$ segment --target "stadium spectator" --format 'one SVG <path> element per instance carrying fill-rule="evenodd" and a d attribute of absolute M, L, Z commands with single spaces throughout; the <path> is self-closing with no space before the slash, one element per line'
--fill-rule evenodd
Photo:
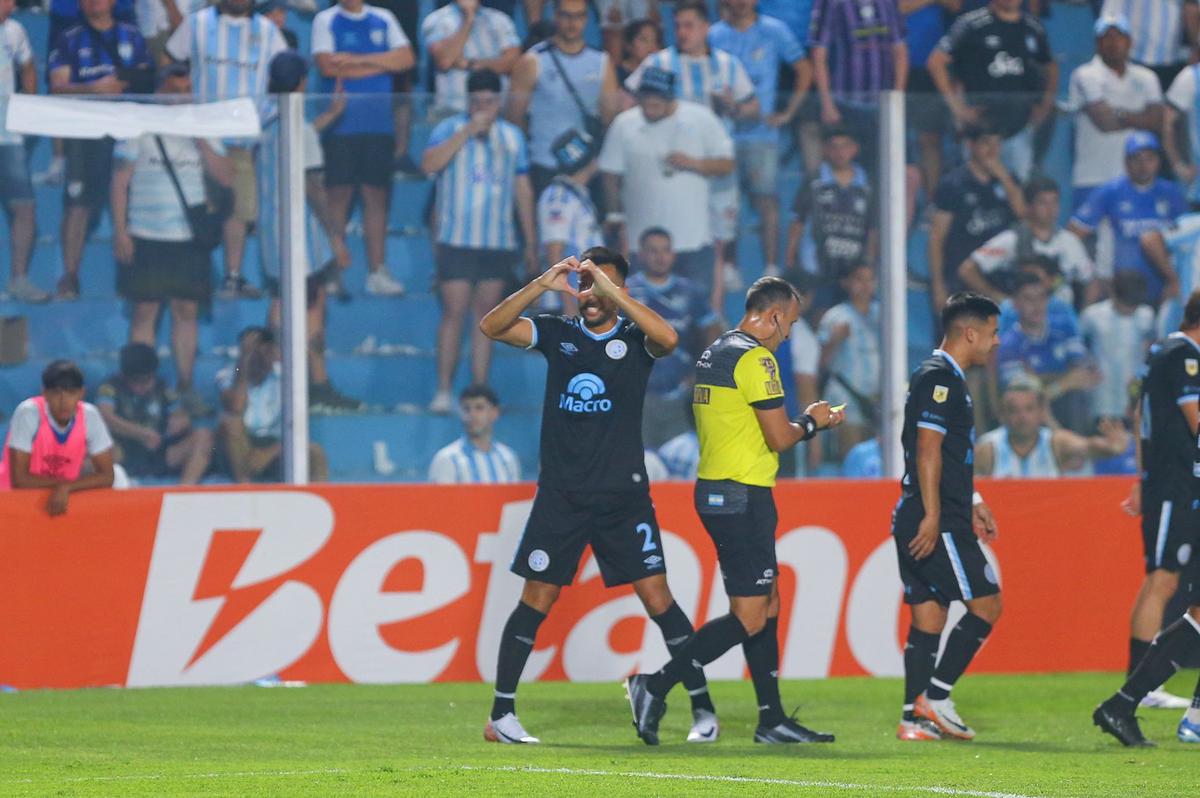
<path fill-rule="evenodd" d="M 944 138 L 951 129 L 950 113 L 935 84 L 927 67 L 928 58 L 947 30 L 948 21 L 962 9 L 962 0 L 900 0 L 899 9 L 903 15 L 909 61 L 909 74 L 906 99 L 906 119 L 910 128 L 916 131 L 918 151 L 918 164 L 922 183 L 928 193 L 939 184 L 942 171 Z"/>
<path fill-rule="evenodd" d="M 1000 159 L 1001 137 L 987 128 L 969 127 L 964 132 L 968 157 L 966 163 L 945 174 L 934 195 L 928 247 L 928 262 L 933 308 L 943 308 L 947 298 L 963 288 L 957 267 L 976 249 L 1026 214 L 1026 208 L 1020 188 Z"/>
<path fill-rule="evenodd" d="M 847 300 L 831 308 L 822 316 L 817 334 L 821 347 L 821 368 L 829 375 L 826 392 L 831 405 L 845 405 L 845 421 L 837 431 L 838 451 L 843 458 L 853 446 L 875 434 L 880 385 L 880 307 L 875 297 L 876 279 L 874 268 L 865 262 L 845 267 L 840 275 L 840 283 Z"/>
<path fill-rule="evenodd" d="M 260 0 L 254 7 L 254 13 L 268 18 L 280 31 L 283 36 L 288 49 L 295 51 L 300 49 L 298 33 L 287 27 L 287 9 L 282 0 Z"/>
<path fill-rule="evenodd" d="M 664 228 L 649 228 L 642 232 L 639 242 L 638 259 L 642 269 L 628 279 L 626 286 L 631 296 L 654 311 L 672 327 L 678 336 L 679 344 L 673 352 L 656 360 L 648 381 L 643 411 L 642 436 L 646 446 L 653 449 L 689 428 L 683 402 L 691 393 L 691 378 L 695 362 L 706 346 L 721 333 L 720 318 L 708 303 L 708 296 L 701 287 L 685 277 L 675 276 L 671 271 L 675 260 L 670 234 Z"/>
<path fill-rule="evenodd" d="M 856 444 L 846 455 L 841 468 L 841 477 L 851 479 L 877 479 L 883 476 L 882 454 L 880 441 L 877 436 Z"/>
<path fill-rule="evenodd" d="M 757 93 L 761 117 L 756 120 L 743 120 L 735 127 L 736 163 L 739 182 L 749 195 L 760 222 L 760 235 L 766 275 L 779 274 L 779 208 L 776 194 L 780 159 L 780 129 L 789 125 L 799 112 L 811 84 L 811 67 L 803 45 L 781 21 L 758 13 L 755 0 L 725 0 L 723 19 L 711 27 L 708 40 L 713 47 L 731 53 L 743 64 Z M 791 69 L 794 78 L 791 93 L 781 109 L 776 110 L 780 69 Z"/>
<path fill-rule="evenodd" d="M 676 44 L 652 54 L 626 79 L 626 89 L 632 92 L 640 85 L 644 67 L 655 67 L 674 74 L 677 99 L 704 105 L 714 110 L 730 132 L 741 121 L 755 121 L 761 116 L 757 95 L 744 66 L 730 53 L 711 47 L 708 41 L 710 26 L 707 4 L 702 0 L 681 0 L 676 4 L 674 20 Z M 730 262 L 726 249 L 736 240 L 740 205 L 737 175 L 733 172 L 710 180 L 710 219 L 718 273 L 723 273 Z M 725 281 L 716 281 L 712 305 L 718 308 L 723 305 Z"/>
<path fill-rule="evenodd" d="M 334 91 L 339 81 L 346 95 L 344 109 L 323 133 L 326 189 L 333 226 L 344 230 L 355 195 L 361 197 L 365 246 L 369 271 L 366 283 L 366 292 L 379 296 L 401 296 L 405 289 L 388 271 L 386 248 L 389 202 L 394 168 L 395 124 L 392 106 L 380 98 L 392 90 L 394 76 L 408 70 L 414 64 L 411 46 L 395 17 L 389 11 L 364 4 L 363 0 L 339 0 L 338 4 L 319 13 L 312 23 L 312 52 L 324 80 L 323 93 Z"/>
<path fill-rule="evenodd" d="M 311 123 L 304 122 L 302 145 L 305 177 L 305 228 L 302 245 L 294 251 L 306 276 L 306 305 L 307 357 L 309 384 L 308 399 L 310 412 L 326 414 L 362 411 L 365 403 L 341 393 L 333 386 L 328 373 L 325 349 L 326 307 L 328 295 L 343 293 L 340 274 L 351 262 L 345 243 L 345 227 L 334 219 L 330 211 L 324 183 L 324 163 L 319 134 L 330 127 L 346 109 L 346 96 L 336 83 L 328 105 Z M 282 216 L 277 195 L 279 158 L 265 158 L 260 164 L 259 174 L 260 218 L 258 229 L 259 252 L 266 284 L 271 300 L 267 316 L 270 327 L 278 336 L 281 324 L 281 254 Z M 283 51 L 274 57 L 269 66 L 269 91 L 272 95 L 305 91 L 310 66 L 308 60 L 294 51 Z M 280 132 L 278 116 L 272 113 L 263 120 L 262 147 L 268 152 L 278 152 Z"/>
<path fill-rule="evenodd" d="M 559 172 L 537 199 L 537 228 L 541 249 L 542 263 L 554 264 L 569 256 L 603 244 L 603 233 L 598 214 L 587 187 L 597 172 L 594 149 L 584 133 L 573 129 L 561 135 L 551 147 Z M 548 291 L 539 307 L 549 310 L 573 305 L 573 297 Z"/>
<path fill-rule="evenodd" d="M 790 330 L 786 352 L 786 360 L 790 362 L 791 385 L 785 384 L 789 417 L 799 416 L 801 410 L 818 400 L 819 391 L 821 346 L 806 316 L 813 307 L 815 279 L 806 272 L 790 269 L 785 278 L 796 290 L 800 314 Z M 795 465 L 793 469 L 796 473 L 813 473 L 820 464 L 822 449 L 819 443 L 800 442 L 794 449 Z M 785 351 L 782 346 L 776 353 L 782 355 Z M 806 472 L 801 470 L 801 464 L 807 464 Z"/>
<path fill-rule="evenodd" d="M 1124 147 L 1126 174 L 1104 184 L 1092 193 L 1070 221 L 1068 228 L 1082 239 L 1093 233 L 1101 222 L 1107 220 L 1114 230 L 1114 272 L 1131 269 L 1139 271 L 1146 280 L 1148 301 L 1156 306 L 1164 299 L 1178 296 L 1180 290 L 1178 275 L 1169 260 L 1150 259 L 1140 244 L 1140 236 L 1152 230 L 1160 230 L 1170 226 L 1187 208 L 1179 185 L 1158 175 L 1161 162 L 1158 139 L 1154 134 L 1138 130 L 1128 136 Z"/>
<path fill-rule="evenodd" d="M 392 107 L 395 133 L 394 142 L 394 170 L 409 178 L 422 179 L 422 174 L 410 151 L 414 99 L 411 93 L 421 90 L 418 81 L 421 60 L 420 45 L 420 0 L 375 0 L 371 5 L 389 11 L 397 20 L 413 54 L 413 62 L 409 68 L 392 76 Z"/>
<path fill-rule="evenodd" d="M 789 228 L 785 261 L 791 269 L 797 267 L 814 278 L 817 286 L 815 307 L 818 315 L 837 301 L 837 283 L 846 268 L 862 263 L 874 264 L 878 253 L 878 239 L 876 197 L 866 173 L 857 163 L 858 143 L 849 130 L 841 126 L 829 126 L 822 132 L 824 160 L 817 175 L 799 188 L 794 203 L 795 217 Z"/>
<path fill-rule="evenodd" d="M 49 0 L 37 5 L 48 12 L 49 24 L 47 44 L 52 49 L 59 37 L 69 29 L 79 25 L 84 14 L 80 0 Z M 132 25 L 138 25 L 138 0 L 116 0 L 112 11 L 114 18 L 118 21 Z"/>
<path fill-rule="evenodd" d="M 1057 183 L 1046 177 L 1035 177 L 1023 188 L 1027 216 L 1011 228 L 994 236 L 973 252 L 958 268 L 961 281 L 970 289 L 984 294 L 1001 303 L 1010 297 L 1018 265 L 1040 256 L 1050 261 L 1051 272 L 1063 280 L 1065 290 L 1060 296 L 1070 305 L 1078 299 L 1081 306 L 1097 301 L 1103 287 L 1095 277 L 1093 264 L 1079 238 L 1059 225 L 1060 191 Z"/>
<path fill-rule="evenodd" d="M 710 296 L 718 278 L 709 215 L 710 179 L 733 172 L 733 144 L 716 115 L 706 107 L 674 100 L 674 74 L 650 66 L 644 69 L 638 91 L 638 106 L 618 114 L 608 132 L 598 162 L 603 175 L 608 212 L 605 221 L 612 237 L 637 242 L 646 228 L 661 227 L 669 232 L 676 252 L 675 272 L 702 286 Z"/>
<path fill-rule="evenodd" d="M 1163 121 L 1162 93 L 1156 76 L 1148 68 L 1130 61 L 1131 40 L 1129 20 L 1122 14 L 1101 16 L 1094 25 L 1096 56 L 1071 72 L 1067 108 L 1076 112 L 1072 180 L 1074 204 L 1077 209 L 1097 187 L 1122 175 L 1123 145 L 1131 130 L 1159 131 Z"/>
<path fill-rule="evenodd" d="M 22 401 L 12 413 L 4 448 L 0 456 L 0 491 L 15 489 L 51 489 L 46 507 L 50 516 L 66 513 L 71 493 L 112 486 L 114 481 L 113 441 L 99 410 L 93 405 L 84 401 L 84 378 L 80 369 L 71 361 L 55 360 L 44 369 L 42 375 L 42 394 Z"/>
<path fill-rule="evenodd" d="M 664 45 L 662 31 L 658 23 L 647 19 L 638 19 L 625 25 L 622 34 L 622 43 L 621 58 L 616 67 L 617 82 L 624 92 L 623 105 L 626 109 L 636 103 L 636 92 L 624 89 L 628 77 L 642 64 L 646 57 L 662 49 Z"/>
<path fill-rule="evenodd" d="M 549 39 L 535 46 L 519 59 L 513 71 L 506 112 L 506 119 L 527 131 L 530 163 L 530 177 L 535 195 L 540 196 L 560 169 L 551 146 L 568 130 L 582 131 L 598 148 L 603 129 L 617 112 L 620 98 L 614 69 L 606 53 L 587 46 L 583 36 L 588 16 L 587 0 L 557 0 L 554 9 L 555 34 Z"/>
<path fill-rule="evenodd" d="M 1080 337 L 1050 323 L 1048 315 L 1049 291 L 1036 275 L 1023 273 L 1018 276 L 1013 298 L 1019 322 L 1002 335 L 996 357 L 996 366 L 1002 388 L 1022 374 L 1032 375 L 1040 379 L 1050 400 L 1054 418 L 1063 426 L 1076 431 L 1084 431 L 1089 424 L 1088 393 L 1100 383 L 1100 373 L 1088 362 L 1086 349 Z"/>
<path fill-rule="evenodd" d="M 513 483 L 521 480 L 520 460 L 512 449 L 494 438 L 494 428 L 501 411 L 498 395 L 489 387 L 480 383 L 466 387 L 459 395 L 459 407 L 464 433 L 459 439 L 439 450 L 434 456 L 429 466 L 428 477 L 430 482 L 441 484 L 468 484 Z"/>
<path fill-rule="evenodd" d="M 1145 281 L 1139 273 L 1127 270 L 1120 273 L 1113 282 L 1112 297 L 1085 308 L 1080 317 L 1081 336 L 1102 376 L 1100 383 L 1092 390 L 1091 405 L 1093 416 L 1101 418 L 1127 418 L 1137 387 L 1137 376 L 1149 347 L 1155 339 L 1155 316 L 1152 308 L 1145 303 Z"/>
<path fill-rule="evenodd" d="M 472 73 L 467 83 L 469 98 L 468 111 L 445 119 L 433 129 L 422 159 L 422 170 L 437 177 L 437 243 L 435 256 L 442 313 L 437 337 L 438 383 L 429 411 L 447 415 L 453 408 L 451 384 L 458 359 L 463 325 L 469 311 L 472 318 L 471 369 L 473 383 L 487 383 L 492 349 L 491 341 L 476 328 L 480 318 L 500 301 L 505 283 L 513 277 L 513 267 L 522 260 L 514 218 L 519 214 L 526 274 L 538 271 L 536 232 L 534 228 L 534 200 L 529 178 L 525 137 L 519 128 L 500 118 L 502 83 L 498 74 L 486 68 Z"/>
<path fill-rule="evenodd" d="M 604 50 L 608 53 L 611 61 L 615 62 L 619 61 L 629 41 L 627 37 L 630 26 L 637 22 L 646 21 L 659 28 L 662 21 L 659 0 L 596 0 L 595 7 L 600 23 Z"/>
<path fill-rule="evenodd" d="M 218 5 L 202 8 L 185 17 L 168 40 L 165 49 L 171 60 L 189 63 L 194 96 L 197 102 L 209 102 L 247 96 L 262 101 L 267 93 L 270 60 L 279 52 L 288 48 L 278 27 L 268 19 L 253 13 L 253 0 L 219 0 Z M 222 297 L 254 299 L 262 293 L 242 276 L 247 228 L 257 220 L 257 192 L 254 141 L 226 141 L 228 153 L 234 168 L 234 210 L 224 225 L 224 248 L 225 276 L 220 288 Z"/>
<path fill-rule="evenodd" d="M 215 376 L 224 411 L 218 426 L 218 440 L 234 481 L 240 483 L 255 481 L 280 481 L 282 477 L 282 382 L 279 346 L 272 331 L 262 327 L 250 327 L 243 330 L 238 336 L 238 357 L 235 365 L 224 368 Z M 324 451 L 317 443 L 310 443 L 308 449 L 310 476 L 313 481 L 326 481 L 329 475 Z"/>
<path fill-rule="evenodd" d="M 115 441 L 114 458 L 131 478 L 162 478 L 179 475 L 179 484 L 190 485 L 199 483 L 211 461 L 214 445 L 213 433 L 209 428 L 193 426 L 191 417 L 181 404 L 177 395 L 158 374 L 159 360 L 153 346 L 143 343 L 131 343 L 123 346 L 119 356 L 119 372 L 105 380 L 98 389 L 96 404 Z"/>
<path fill-rule="evenodd" d="M 1016 267 L 1009 286 L 1010 291 L 1015 290 L 1015 284 L 1020 275 L 1026 273 L 1036 276 L 1049 293 L 1048 316 L 1048 323 L 1071 337 L 1079 333 L 1079 318 L 1074 306 L 1070 287 L 1062 280 L 1055 261 L 1040 255 L 1031 255 L 1015 260 Z M 1013 302 L 1013 298 L 1010 294 L 1001 304 L 1001 312 L 998 329 L 1001 336 L 1018 323 L 1018 315 Z"/>
<path fill-rule="evenodd" d="M 1187 197 L 1194 207 L 1200 206 L 1200 125 L 1198 114 L 1200 91 L 1200 64 L 1192 64 L 1181 71 L 1171 84 L 1166 93 L 1162 144 L 1174 174 L 1185 186 Z M 1180 132 L 1185 136 L 1186 144 L 1180 141 Z"/>
<path fill-rule="evenodd" d="M 471 73 L 487 70 L 501 77 L 501 92 L 507 87 L 507 78 L 520 58 L 520 43 L 513 20 L 502 11 L 480 6 L 479 0 L 456 0 L 428 14 L 421 24 L 422 39 L 429 52 L 434 71 L 435 103 L 434 115 L 439 117 L 467 112 L 469 90 L 467 83 Z"/>
<path fill-rule="evenodd" d="M 133 4 L 137 25 L 145 40 L 154 63 L 161 63 L 165 57 L 165 45 L 170 35 L 181 23 L 184 17 L 202 8 L 208 4 L 207 0 L 134 0 Z"/>
<path fill-rule="evenodd" d="M 977 475 L 998 478 L 1047 478 L 1083 473 L 1094 459 L 1118 456 L 1128 447 L 1130 436 L 1119 419 L 1100 420 L 1096 434 L 1086 436 L 1051 425 L 1041 385 L 1034 377 L 1018 377 L 1005 386 L 1001 399 L 1001 418 L 1003 426 L 982 435 L 975 447 L 975 466 Z"/>
<path fill-rule="evenodd" d="M 1124 15 L 1130 21 L 1130 32 L 1133 42 L 1132 57 L 1134 61 L 1151 69 L 1157 77 L 1162 91 L 1166 91 L 1179 72 L 1188 64 L 1200 60 L 1200 45 L 1197 40 L 1200 29 L 1200 8 L 1195 0 L 1173 0 L 1167 3 L 1160 0 L 1104 0 L 1099 15 L 1101 19 L 1111 16 Z"/>
<path fill-rule="evenodd" d="M 113 251 L 118 267 L 118 292 L 132 303 L 129 341 L 155 346 L 158 319 L 164 304 L 169 303 L 171 319 L 171 342 L 177 378 L 177 390 L 188 412 L 198 417 L 211 414 L 193 385 L 198 336 L 199 306 L 211 302 L 211 262 L 209 249 L 196 241 L 186 208 L 214 201 L 213 186 L 227 187 L 233 182 L 232 166 L 220 141 L 146 134 L 139 138 L 123 140 L 115 150 L 116 167 L 113 174 L 110 199 L 113 224 Z M 179 64 L 165 68 L 159 91 L 164 96 L 190 93 L 188 72 Z"/>
<path fill-rule="evenodd" d="M 1033 131 L 1053 114 L 1058 82 L 1058 69 L 1044 29 L 1035 17 L 1021 9 L 1021 0 L 991 0 L 987 6 L 965 14 L 958 18 L 927 60 L 928 71 L 960 128 L 983 124 L 998 132 L 1004 140 L 1003 160 L 1020 181 L 1027 178 L 1033 165 Z"/>
<path fill-rule="evenodd" d="M 33 59 L 33 51 L 25 28 L 11 16 L 14 9 L 14 0 L 0 0 L 0 201 L 7 216 L 11 264 L 6 293 L 13 299 L 24 302 L 39 303 L 48 301 L 50 295 L 33 283 L 28 274 L 36 233 L 35 201 L 23 136 L 6 130 L 7 97 L 18 92 L 33 94 L 37 92 L 37 77 Z"/>
<path fill-rule="evenodd" d="M 812 10 L 811 34 L 809 41 L 814 80 L 821 101 L 821 121 L 827 125 L 844 125 L 860 144 L 862 163 L 869 175 L 876 175 L 878 167 L 877 145 L 879 124 L 878 96 L 881 91 L 893 90 L 904 91 L 908 80 L 908 54 L 897 0 L 815 0 Z"/>
<path fill-rule="evenodd" d="M 135 26 L 113 19 L 114 0 L 82 0 L 80 22 L 59 35 L 48 57 L 50 92 L 63 95 L 118 95 L 153 91 L 153 69 L 144 40 Z M 79 272 L 84 246 L 107 203 L 112 167 L 113 139 L 105 137 L 96 139 L 68 139 L 63 144 L 66 161 L 66 185 L 61 233 L 63 272 L 56 289 L 56 297 L 61 300 L 76 300 L 80 292 Z"/>

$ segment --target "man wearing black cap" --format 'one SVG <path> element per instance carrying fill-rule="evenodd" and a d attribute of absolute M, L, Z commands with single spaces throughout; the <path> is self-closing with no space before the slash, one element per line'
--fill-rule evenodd
<path fill-rule="evenodd" d="M 197 484 L 208 469 L 213 449 L 212 429 L 193 427 L 191 418 L 181 405 L 178 397 L 158 374 L 159 360 L 153 347 L 144 343 L 129 343 L 120 350 L 120 372 L 108 378 L 99 388 L 96 404 L 116 443 L 116 459 L 132 478 L 159 478 L 179 473 L 179 483 L 186 485 Z"/>
<path fill-rule="evenodd" d="M 677 252 L 676 271 L 705 287 L 709 295 L 719 275 L 714 274 L 716 263 L 708 209 L 710 179 L 731 173 L 734 167 L 733 142 L 718 118 L 708 107 L 675 101 L 675 74 L 651 66 L 644 70 L 637 94 L 638 105 L 618 115 L 609 129 L 598 162 L 603 175 L 608 212 L 604 221 L 611 234 L 623 242 L 637 241 L 646 228 L 661 227 L 669 232 Z"/>

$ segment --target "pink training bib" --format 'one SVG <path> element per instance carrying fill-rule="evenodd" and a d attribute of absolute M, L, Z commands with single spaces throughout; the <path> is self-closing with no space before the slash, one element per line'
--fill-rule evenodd
<path fill-rule="evenodd" d="M 39 410 L 40 422 L 33 442 L 30 464 L 30 474 L 66 482 L 74 481 L 79 477 L 87 456 L 87 428 L 83 401 L 77 403 L 76 414 L 65 435 L 60 436 L 51 425 L 44 397 L 40 395 L 32 398 Z M 0 463 L 0 491 L 11 490 L 11 483 L 8 440 L 6 440 Z"/>

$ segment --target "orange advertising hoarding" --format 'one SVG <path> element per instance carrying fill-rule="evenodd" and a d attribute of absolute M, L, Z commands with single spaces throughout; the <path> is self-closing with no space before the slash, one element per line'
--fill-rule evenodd
<path fill-rule="evenodd" d="M 0 494 L 0 587 L 0 682 L 17 688 L 234 684 L 272 675 L 305 681 L 402 682 L 492 680 L 500 631 L 519 594 L 521 581 L 507 570 L 535 493 L 532 485 L 464 487 L 390 486 L 103 491 L 74 495 L 66 517 L 47 518 L 41 491 Z M 1011 672 L 1119 669 L 1125 657 L 1128 612 L 1141 575 L 1141 544 L 1136 522 L 1119 511 L 1127 479 L 989 482 L 981 488 L 996 514 L 1002 534 L 991 550 L 1004 591 L 1005 614 L 973 668 L 980 671 Z M 893 482 L 792 482 L 778 486 L 780 583 L 784 601 L 780 624 L 781 677 L 901 673 L 906 618 L 888 529 L 897 489 Z M 665 647 L 629 588 L 606 590 L 589 555 L 540 633 L 525 678 L 615 681 L 633 670 L 655 668 L 665 659 Z M 712 546 L 692 509 L 690 483 L 654 486 L 670 581 L 676 600 L 697 624 L 727 610 Z M 737 649 L 708 667 L 710 678 L 742 678 L 744 663 Z"/>

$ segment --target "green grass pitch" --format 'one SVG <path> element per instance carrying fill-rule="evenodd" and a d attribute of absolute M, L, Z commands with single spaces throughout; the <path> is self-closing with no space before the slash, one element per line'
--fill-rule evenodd
<path fill-rule="evenodd" d="M 896 679 L 841 679 L 785 683 L 784 701 L 799 703 L 801 721 L 839 735 L 834 745 L 766 747 L 751 742 L 755 713 L 750 683 L 715 683 L 712 692 L 723 722 L 721 741 L 710 745 L 684 744 L 689 716 L 685 694 L 676 692 L 662 726 L 663 745 L 653 750 L 636 739 L 619 684 L 523 684 L 519 702 L 521 718 L 543 746 L 503 746 L 483 742 L 481 733 L 491 695 L 487 685 L 360 686 L 338 685 L 292 689 L 234 688 L 23 692 L 0 696 L 0 795 L 287 795 L 598 795 L 931 796 L 1194 796 L 1200 783 L 1200 746 L 1185 746 L 1174 739 L 1178 711 L 1142 711 L 1145 730 L 1161 746 L 1151 751 L 1128 751 L 1090 725 L 1091 708 L 1120 682 L 1118 675 L 967 676 L 955 692 L 960 711 L 980 734 L 974 743 L 900 743 L 894 739 L 901 685 Z M 1196 674 L 1187 671 L 1171 682 L 1175 692 L 1190 695 Z"/>

